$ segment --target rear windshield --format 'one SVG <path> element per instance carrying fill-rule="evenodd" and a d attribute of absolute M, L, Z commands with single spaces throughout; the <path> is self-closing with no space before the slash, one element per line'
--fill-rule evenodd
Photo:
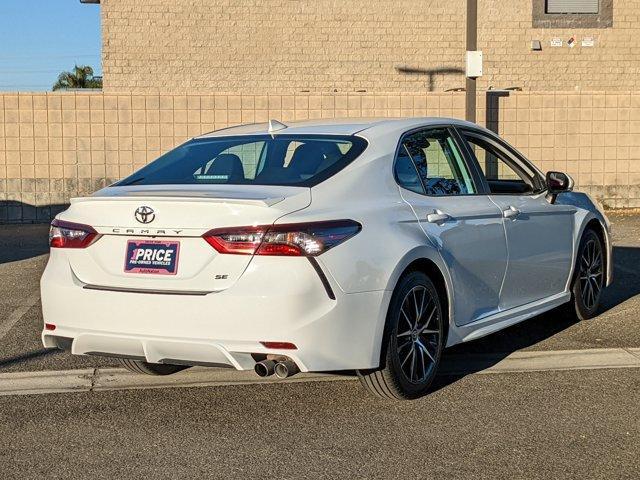
<path fill-rule="evenodd" d="M 320 136 L 278 135 L 274 138 L 269 135 L 257 135 L 215 138 L 194 139 L 167 153 L 120 182 L 116 186 L 136 185 L 181 184 L 236 184 L 313 186 L 335 174 L 362 153 L 367 144 L 363 138 L 352 136 Z"/>

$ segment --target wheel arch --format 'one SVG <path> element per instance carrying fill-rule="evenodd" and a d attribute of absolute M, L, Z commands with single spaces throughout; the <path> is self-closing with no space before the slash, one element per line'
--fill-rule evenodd
<path fill-rule="evenodd" d="M 443 307 L 446 317 L 444 324 L 445 330 L 445 341 L 444 345 L 447 346 L 449 335 L 454 317 L 453 307 L 454 303 L 454 293 L 450 276 L 446 267 L 440 256 L 435 249 L 427 247 L 420 247 L 413 250 L 406 255 L 398 265 L 389 279 L 387 290 L 393 291 L 402 277 L 407 274 L 413 271 L 419 271 L 425 273 L 434 282 L 435 286 L 445 303 Z"/>
<path fill-rule="evenodd" d="M 567 280 L 567 291 L 569 291 L 571 283 L 573 282 L 578 250 L 585 230 L 590 227 L 597 233 L 603 242 L 605 260 L 606 286 L 610 285 L 613 279 L 613 251 L 611 237 L 611 226 L 601 206 L 586 193 L 573 191 L 559 195 L 556 203 L 566 205 L 570 205 L 576 208 L 573 244 L 573 261 L 570 273 Z"/>
<path fill-rule="evenodd" d="M 574 249 L 572 269 L 567 288 L 569 288 L 575 278 L 576 272 L 576 265 L 579 246 L 585 232 L 589 229 L 593 230 L 598 236 L 603 243 L 604 269 L 606 273 L 606 286 L 610 285 L 612 278 L 612 247 L 610 235 L 604 218 L 600 218 L 596 215 L 590 212 L 583 219 L 574 241 Z"/>

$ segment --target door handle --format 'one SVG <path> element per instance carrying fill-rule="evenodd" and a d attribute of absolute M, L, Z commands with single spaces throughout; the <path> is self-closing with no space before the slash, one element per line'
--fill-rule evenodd
<path fill-rule="evenodd" d="M 503 217 L 509 219 L 515 220 L 519 215 L 521 213 L 520 210 L 513 206 L 509 206 L 509 208 L 503 211 Z"/>
<path fill-rule="evenodd" d="M 435 210 L 434 212 L 427 215 L 427 222 L 432 223 L 440 224 L 450 219 L 450 215 L 447 214 L 439 210 Z"/>

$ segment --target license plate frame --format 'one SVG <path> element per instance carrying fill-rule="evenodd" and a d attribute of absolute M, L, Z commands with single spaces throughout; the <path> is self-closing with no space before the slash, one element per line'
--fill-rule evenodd
<path fill-rule="evenodd" d="M 127 241 L 124 264 L 124 272 L 132 274 L 167 275 L 173 276 L 177 275 L 180 249 L 180 241 L 174 241 L 135 239 Z M 167 259 L 167 250 L 169 250 L 169 259 Z"/>

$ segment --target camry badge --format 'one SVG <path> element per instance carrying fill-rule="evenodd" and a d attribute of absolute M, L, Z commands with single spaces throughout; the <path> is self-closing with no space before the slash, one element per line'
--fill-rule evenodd
<path fill-rule="evenodd" d="M 145 224 L 151 223 L 155 219 L 155 215 L 154 211 L 151 207 L 145 206 L 139 206 L 135 211 L 135 217 L 138 222 Z"/>

